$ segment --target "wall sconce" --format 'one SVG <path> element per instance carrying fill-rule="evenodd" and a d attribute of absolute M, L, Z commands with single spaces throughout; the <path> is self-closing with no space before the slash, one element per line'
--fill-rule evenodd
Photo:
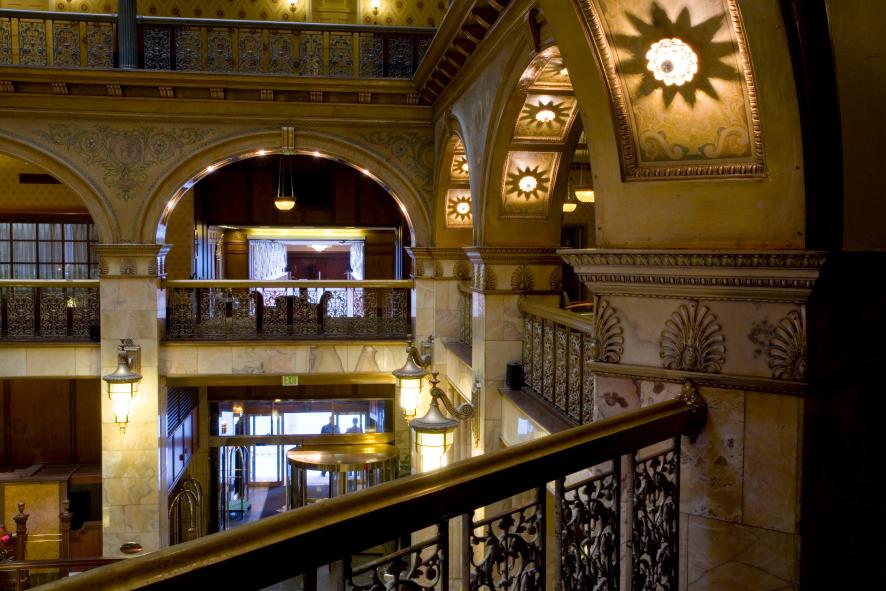
<path fill-rule="evenodd" d="M 475 409 L 478 404 L 479 393 L 480 389 L 479 380 L 475 380 L 471 395 L 472 403 L 464 403 L 456 407 L 438 386 L 437 372 L 433 372 L 430 380 L 432 400 L 429 409 L 423 417 L 412 420 L 410 424 L 416 435 L 415 442 L 415 449 L 422 459 L 422 471 L 426 472 L 444 466 L 444 455 L 452 445 L 454 432 L 460 421 L 475 417 Z M 445 409 L 453 418 L 448 417 L 443 414 L 440 408 L 441 402 Z M 475 442 L 479 433 L 475 426 Z"/>
<path fill-rule="evenodd" d="M 290 10 L 290 11 L 294 13 L 296 11 L 298 3 L 298 0 L 290 0 L 289 4 Z"/>
<path fill-rule="evenodd" d="M 134 344 L 132 339 L 122 339 L 117 351 L 118 357 L 118 367 L 113 373 L 103 376 L 103 380 L 107 383 L 108 396 L 111 401 L 115 420 L 121 433 L 125 433 L 129 420 L 130 404 L 138 390 L 138 384 L 143 376 L 137 372 L 140 366 L 140 347 Z"/>
<path fill-rule="evenodd" d="M 371 0 L 371 6 L 372 12 L 374 16 L 377 16 L 380 8 L 381 2 L 381 0 Z"/>
<path fill-rule="evenodd" d="M 433 337 L 431 335 L 421 346 L 421 353 L 411 341 L 407 346 L 407 359 L 404 365 L 391 373 L 397 378 L 397 387 L 399 391 L 400 405 L 406 419 L 410 420 L 415 417 L 422 380 L 427 374 L 427 367 L 431 364 L 432 356 Z"/>

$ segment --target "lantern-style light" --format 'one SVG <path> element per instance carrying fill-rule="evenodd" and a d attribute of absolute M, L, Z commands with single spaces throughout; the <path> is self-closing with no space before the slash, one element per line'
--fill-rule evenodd
<path fill-rule="evenodd" d="M 415 344 L 410 342 L 407 346 L 407 359 L 404 365 L 392 372 L 396 378 L 399 391 L 400 405 L 407 421 L 415 417 L 421 388 L 421 382 L 427 373 L 427 368 L 431 360 L 430 349 L 432 345 L 432 338 L 429 338 L 428 342 L 422 345 L 423 349 L 428 348 L 428 353 L 420 353 Z"/>
<path fill-rule="evenodd" d="M 132 339 L 122 339 L 118 349 L 118 366 L 114 372 L 103 376 L 103 380 L 107 383 L 107 390 L 115 420 L 121 433 L 125 433 L 128 424 L 131 403 L 138 390 L 138 383 L 142 380 L 142 375 L 136 372 L 132 366 L 137 366 L 140 347 L 134 345 Z"/>
<path fill-rule="evenodd" d="M 443 415 L 439 405 L 446 395 L 438 386 L 439 381 L 435 373 L 431 379 L 431 393 L 432 399 L 428 411 L 424 416 L 411 420 L 410 425 L 415 432 L 415 450 L 421 456 L 423 472 L 429 471 L 443 466 L 445 455 L 453 443 L 455 430 L 460 421 Z"/>

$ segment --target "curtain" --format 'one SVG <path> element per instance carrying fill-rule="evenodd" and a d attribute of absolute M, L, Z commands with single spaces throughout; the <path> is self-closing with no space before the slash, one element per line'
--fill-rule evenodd
<path fill-rule="evenodd" d="M 259 280 L 272 280 L 288 276 L 286 272 L 287 262 L 287 252 L 286 245 L 280 242 L 271 240 L 249 240 L 249 257 L 250 279 Z"/>
<path fill-rule="evenodd" d="M 351 279 L 356 280 L 364 280 L 364 244 L 361 240 L 360 242 L 351 242 L 350 245 L 350 262 L 349 262 L 351 275 Z"/>

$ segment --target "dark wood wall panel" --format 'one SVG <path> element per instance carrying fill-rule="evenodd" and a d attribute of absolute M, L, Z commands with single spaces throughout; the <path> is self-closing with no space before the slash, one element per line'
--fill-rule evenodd
<path fill-rule="evenodd" d="M 101 460 L 100 380 L 3 380 L 0 384 L 1 407 L 0 422 L 1 438 L 0 460 L 5 465 L 28 465 L 38 463 L 95 463 Z"/>

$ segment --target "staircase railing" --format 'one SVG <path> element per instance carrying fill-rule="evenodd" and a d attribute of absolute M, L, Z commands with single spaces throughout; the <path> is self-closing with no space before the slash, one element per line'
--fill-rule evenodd
<path fill-rule="evenodd" d="M 410 294 L 414 283 L 410 280 L 370 281 L 258 281 L 216 280 L 212 281 L 177 280 L 165 282 L 167 307 L 166 339 L 173 340 L 253 339 L 332 339 L 352 338 L 373 339 L 403 339 L 409 336 L 411 329 Z"/>
<path fill-rule="evenodd" d="M 355 78 L 412 78 L 436 31 L 432 28 L 259 21 L 139 16 L 137 20 L 139 29 L 139 67 L 148 70 L 173 70 L 252 74 L 266 74 Z M 15 65 L 38 67 L 111 69 L 116 66 L 117 15 L 0 9 L 0 66 Z"/>
<path fill-rule="evenodd" d="M 407 477 L 128 560 L 47 585 L 46 589 L 204 589 L 222 580 L 228 588 L 259 589 L 304 574 L 304 588 L 312 589 L 319 566 L 338 562 L 339 583 L 350 591 L 377 589 L 448 589 L 450 578 L 467 591 L 486 587 L 538 590 L 559 579 L 565 589 L 609 588 L 676 589 L 678 580 L 680 435 L 696 436 L 702 428 L 707 410 L 702 400 L 688 381 L 680 397 L 499 451 L 462 461 L 434 472 Z M 400 549 L 367 565 L 351 568 L 351 555 L 400 539 Z M 546 564 L 556 564 L 554 572 L 546 571 Z"/>

